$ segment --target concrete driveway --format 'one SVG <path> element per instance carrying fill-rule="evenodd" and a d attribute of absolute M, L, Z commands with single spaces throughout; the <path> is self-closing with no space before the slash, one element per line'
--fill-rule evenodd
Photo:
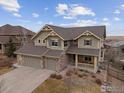
<path fill-rule="evenodd" d="M 30 93 L 41 84 L 50 76 L 50 74 L 54 73 L 53 71 L 44 69 L 36 69 L 29 67 L 21 67 L 19 68 L 18 68 L 12 71 L 1 76 L 0 77 L 0 93 Z"/>

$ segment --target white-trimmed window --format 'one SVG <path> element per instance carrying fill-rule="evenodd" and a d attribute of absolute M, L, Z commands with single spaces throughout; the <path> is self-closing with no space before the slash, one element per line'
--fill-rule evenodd
<path fill-rule="evenodd" d="M 38 40 L 38 44 L 39 43 L 42 41 Z"/>
<path fill-rule="evenodd" d="M 84 40 L 84 45 L 90 45 L 91 47 L 92 43 L 92 40 L 91 39 L 88 39 Z"/>
<path fill-rule="evenodd" d="M 53 46 L 58 46 L 58 40 L 54 39 L 56 40 L 51 40 L 52 42 L 51 41 L 52 45 Z"/>

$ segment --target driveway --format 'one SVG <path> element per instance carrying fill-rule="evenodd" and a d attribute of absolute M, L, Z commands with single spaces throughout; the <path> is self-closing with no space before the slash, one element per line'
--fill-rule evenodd
<path fill-rule="evenodd" d="M 19 68 L 18 68 L 12 71 L 1 76 L 0 77 L 0 93 L 30 93 L 41 84 L 50 76 L 50 74 L 54 73 L 53 71 L 44 69 L 37 69 L 29 67 L 21 67 Z"/>

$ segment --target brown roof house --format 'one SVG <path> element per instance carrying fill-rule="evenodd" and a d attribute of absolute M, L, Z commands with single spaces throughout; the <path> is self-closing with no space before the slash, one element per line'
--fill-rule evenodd
<path fill-rule="evenodd" d="M 75 68 L 82 69 L 92 72 L 97 72 L 98 68 L 98 64 L 104 60 L 104 53 L 103 46 L 103 42 L 106 36 L 106 30 L 105 26 L 99 26 L 79 27 L 72 27 L 68 28 L 50 25 L 45 25 L 38 33 L 33 36 L 32 40 L 34 41 L 34 45 L 26 45 L 21 48 L 15 52 L 17 55 L 18 64 L 20 65 L 33 67 L 35 68 L 44 69 L 42 68 L 53 70 L 58 72 L 62 70 L 69 65 L 70 66 Z"/>
<path fill-rule="evenodd" d="M 6 45 L 9 41 L 10 39 L 11 38 L 14 43 L 14 45 L 15 43 L 18 49 L 22 44 L 31 42 L 31 36 L 32 38 L 35 33 L 27 29 L 20 26 L 14 26 L 7 24 L 8 25 L 1 26 L 0 29 L 0 53 L 5 53 Z"/>

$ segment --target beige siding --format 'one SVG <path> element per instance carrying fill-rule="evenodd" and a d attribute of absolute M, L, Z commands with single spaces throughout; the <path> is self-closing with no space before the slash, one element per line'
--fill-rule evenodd
<path fill-rule="evenodd" d="M 64 48 L 64 41 L 60 38 L 57 36 L 49 36 L 46 41 L 47 43 L 47 47 L 52 49 L 63 50 Z M 51 41 L 49 40 L 58 40 L 59 45 L 57 46 L 51 46 L 49 42 Z"/>
<path fill-rule="evenodd" d="M 43 43 L 44 38 L 46 38 L 46 36 L 51 32 L 47 31 L 45 31 L 41 33 L 38 37 L 34 39 L 34 42 L 36 46 L 46 46 L 46 43 L 47 42 Z M 39 42 L 40 39 L 40 44 Z"/>
<path fill-rule="evenodd" d="M 98 49 L 96 48 L 101 48 L 101 44 L 99 39 L 98 39 L 94 36 L 90 35 L 88 36 L 84 35 L 78 39 L 78 47 L 81 48 L 93 48 Z M 92 41 L 92 45 L 91 46 L 89 45 L 84 45 L 84 40 L 88 40 L 86 39 L 91 39 Z"/>

